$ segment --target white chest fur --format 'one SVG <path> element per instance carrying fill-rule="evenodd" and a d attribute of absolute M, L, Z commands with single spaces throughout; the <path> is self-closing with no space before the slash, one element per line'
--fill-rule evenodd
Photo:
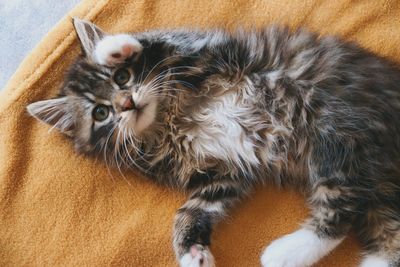
<path fill-rule="evenodd" d="M 197 122 L 196 126 L 186 133 L 188 140 L 191 144 L 192 151 L 197 159 L 216 159 L 225 161 L 240 166 L 244 164 L 249 165 L 256 165 L 260 163 L 256 156 L 255 145 L 251 137 L 251 133 L 249 134 L 244 122 L 251 112 L 248 111 L 253 108 L 234 92 L 229 92 L 212 99 L 203 107 L 199 111 L 192 115 L 192 119 Z"/>

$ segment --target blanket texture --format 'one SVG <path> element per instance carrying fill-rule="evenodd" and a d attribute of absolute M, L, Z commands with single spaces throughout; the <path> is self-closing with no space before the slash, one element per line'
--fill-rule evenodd
<path fill-rule="evenodd" d="M 43 40 L 37 48 L 28 56 L 9 82 L 0 97 L 0 266 L 176 266 L 171 243 L 171 228 L 175 211 L 186 200 L 183 193 L 160 187 L 133 173 L 126 173 L 122 176 L 117 170 L 107 171 L 106 165 L 75 153 L 71 143 L 61 134 L 48 131 L 49 127 L 39 123 L 28 116 L 25 108 L 28 103 L 54 96 L 66 69 L 79 52 L 78 42 L 69 16 L 63 19 Z M 322 34 L 337 34 L 348 40 L 356 41 L 366 48 L 400 63 L 400 2 L 395 0 L 360 1 L 342 0 L 336 1 L 288 0 L 272 1 L 254 0 L 214 1 L 204 0 L 190 1 L 168 0 L 152 1 L 146 0 L 126 1 L 88 0 L 80 3 L 69 15 L 95 22 L 109 32 L 140 31 L 156 28 L 169 28 L 185 26 L 202 28 L 219 27 L 230 29 L 237 27 L 261 27 L 271 24 L 286 24 L 292 27 L 304 26 Z M 308 212 L 303 197 L 291 191 L 271 188 L 260 188 L 247 200 L 234 209 L 229 217 L 214 230 L 212 249 L 219 267 L 258 266 L 261 250 L 273 239 L 297 229 Z M 356 266 L 360 258 L 360 248 L 354 238 L 350 237 L 317 266 Z"/>

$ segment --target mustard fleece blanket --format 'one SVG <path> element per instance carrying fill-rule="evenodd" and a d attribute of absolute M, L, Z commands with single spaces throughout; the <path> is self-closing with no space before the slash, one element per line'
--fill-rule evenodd
<path fill-rule="evenodd" d="M 115 170 L 108 172 L 105 164 L 76 154 L 71 143 L 63 136 L 55 132 L 48 133 L 48 128 L 27 115 L 25 107 L 29 103 L 54 96 L 68 66 L 79 52 L 78 40 L 73 30 L 70 15 L 93 21 L 108 32 L 141 31 L 154 28 L 170 28 L 183 26 L 203 28 L 220 27 L 231 29 L 237 26 L 246 27 L 260 27 L 271 24 L 286 24 L 292 27 L 305 26 L 322 34 L 337 34 L 346 39 L 356 41 L 366 48 L 400 63 L 400 2 L 396 0 L 356 1 L 347 0 L 307 1 L 282 0 L 278 1 L 246 0 L 222 1 L 198 0 L 194 1 L 164 0 L 157 1 L 89 0 L 82 2 L 50 32 L 21 65 L 0 96 L 0 266 L 176 266 L 171 243 L 171 229 L 175 211 L 186 200 L 183 193 L 160 187 L 132 173 L 121 174 Z M 308 212 L 303 198 L 296 193 L 272 188 L 259 188 L 254 195 L 234 209 L 228 219 L 216 227 L 213 237 L 212 249 L 218 266 L 259 266 L 259 257 L 262 250 L 273 239 L 297 229 Z M 356 266 L 360 258 L 360 249 L 354 238 L 350 237 L 317 266 Z"/>

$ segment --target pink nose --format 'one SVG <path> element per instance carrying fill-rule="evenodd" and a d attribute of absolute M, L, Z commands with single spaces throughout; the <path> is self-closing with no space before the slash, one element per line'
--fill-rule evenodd
<path fill-rule="evenodd" d="M 128 96 L 124 98 L 122 102 L 121 109 L 123 111 L 125 111 L 135 109 L 135 105 L 133 100 L 132 97 Z"/>

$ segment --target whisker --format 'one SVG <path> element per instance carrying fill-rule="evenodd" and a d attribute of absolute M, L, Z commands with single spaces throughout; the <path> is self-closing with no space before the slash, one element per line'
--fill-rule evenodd
<path fill-rule="evenodd" d="M 113 174 L 111 172 L 109 164 L 107 157 L 108 153 L 108 143 L 111 137 L 114 133 L 117 126 L 118 125 L 114 125 L 114 126 L 110 131 L 110 132 L 107 137 L 104 146 L 104 154 L 103 152 L 104 157 L 104 161 L 105 161 L 108 173 L 111 177 L 113 182 L 115 182 L 115 180 Z"/>
<path fill-rule="evenodd" d="M 127 137 L 126 136 L 126 128 L 123 124 L 120 128 L 123 130 L 123 144 L 122 148 L 126 150 L 125 151 L 127 157 L 130 162 L 126 162 L 124 159 L 124 163 L 128 166 L 132 166 L 130 165 L 132 164 L 141 171 L 145 171 L 142 167 L 137 164 L 130 154 L 130 152 L 126 144 Z M 131 146 L 135 151 L 138 156 L 140 154 L 139 151 L 134 144 L 134 141 L 131 145 Z"/>
<path fill-rule="evenodd" d="M 121 132 L 120 127 L 118 127 L 118 131 L 117 135 L 116 142 L 114 149 L 114 160 L 116 164 L 118 170 L 122 177 L 126 180 L 126 178 L 122 172 L 121 167 L 121 161 L 125 161 L 124 160 L 121 154 L 120 149 L 120 140 Z"/>
<path fill-rule="evenodd" d="M 144 79 L 143 82 L 147 80 L 147 79 L 153 72 L 157 67 L 161 66 L 162 63 L 166 62 L 166 61 L 171 59 L 174 58 L 181 57 L 178 55 L 174 55 L 167 57 L 161 60 L 152 67 L 152 68 L 148 73 Z"/>

